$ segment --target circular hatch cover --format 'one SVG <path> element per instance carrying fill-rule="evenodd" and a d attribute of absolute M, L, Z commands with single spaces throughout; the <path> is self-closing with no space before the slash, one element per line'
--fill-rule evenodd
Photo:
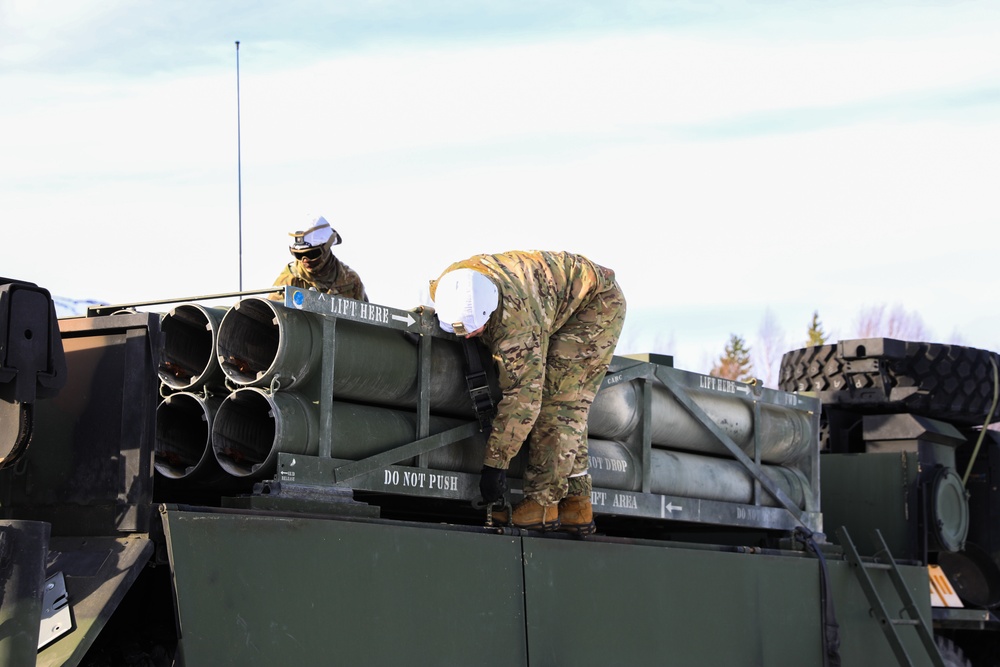
<path fill-rule="evenodd" d="M 960 477 L 952 468 L 940 467 L 931 484 L 930 512 L 931 512 L 930 522 L 934 537 L 944 551 L 956 552 L 963 549 L 969 527 L 969 511 L 966 491 Z"/>

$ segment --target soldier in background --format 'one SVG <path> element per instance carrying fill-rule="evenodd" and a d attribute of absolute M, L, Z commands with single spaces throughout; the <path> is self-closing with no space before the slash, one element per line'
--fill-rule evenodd
<path fill-rule="evenodd" d="M 496 359 L 502 396 L 493 420 L 480 479 L 482 499 L 490 504 L 500 499 L 506 486 L 506 470 L 524 442 L 528 442 L 528 459 L 524 477 L 524 500 L 513 508 L 512 524 L 522 528 L 566 531 L 585 536 L 596 531 L 592 513 L 587 434 L 588 413 L 611 360 L 624 322 L 626 303 L 612 271 L 574 253 L 541 251 L 514 251 L 497 254 L 483 254 L 452 264 L 429 287 L 441 328 L 466 338 L 479 336 Z M 493 512 L 496 519 L 507 522 L 506 512 Z"/>
<path fill-rule="evenodd" d="M 292 232 L 293 242 L 289 248 L 294 260 L 286 266 L 274 283 L 275 286 L 289 285 L 305 289 L 312 288 L 331 295 L 338 295 L 362 301 L 368 301 L 364 286 L 359 275 L 348 266 L 333 255 L 331 247 L 341 243 L 341 237 L 330 225 L 323 216 L 310 218 L 306 230 Z M 282 294 L 275 294 L 268 297 L 274 300 L 283 300 Z"/>

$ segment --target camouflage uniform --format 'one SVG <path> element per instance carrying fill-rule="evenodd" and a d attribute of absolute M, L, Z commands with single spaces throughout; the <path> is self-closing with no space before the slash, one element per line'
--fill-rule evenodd
<path fill-rule="evenodd" d="M 306 289 L 315 287 L 318 291 L 334 295 L 338 295 L 357 300 L 368 301 L 364 286 L 359 275 L 330 252 L 326 261 L 315 271 L 308 271 L 298 259 L 287 265 L 274 283 L 275 287 L 288 285 Z M 282 295 L 272 295 L 268 298 L 275 300 L 283 300 Z"/>
<path fill-rule="evenodd" d="M 554 505 L 567 495 L 590 495 L 591 479 L 588 470 L 587 421 L 589 410 L 612 357 L 624 322 L 626 303 L 612 271 L 582 256 L 564 252 L 532 251 L 513 251 L 504 253 L 478 255 L 450 266 L 444 273 L 464 267 L 480 272 L 492 279 L 499 289 L 500 299 L 481 336 L 497 362 L 502 396 L 487 444 L 485 465 L 506 469 L 524 442 L 528 442 L 528 463 L 524 477 L 524 494 L 542 505 Z M 433 299 L 437 287 L 434 280 L 430 293 Z"/>

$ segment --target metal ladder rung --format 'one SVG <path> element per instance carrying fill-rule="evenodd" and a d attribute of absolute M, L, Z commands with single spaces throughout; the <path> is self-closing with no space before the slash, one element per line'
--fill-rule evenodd
<path fill-rule="evenodd" d="M 879 530 L 873 530 L 873 537 L 876 545 L 880 550 L 877 555 L 889 562 L 863 562 L 845 527 L 840 527 L 837 532 L 849 563 L 855 571 L 864 592 L 871 606 L 871 611 L 878 620 L 889 643 L 900 665 L 909 666 L 913 664 L 896 630 L 897 625 L 914 626 L 933 664 L 938 667 L 945 667 L 942 658 L 932 635 L 919 612 L 885 541 Z M 909 618 L 891 618 L 867 570 L 886 570 L 891 580 Z"/>

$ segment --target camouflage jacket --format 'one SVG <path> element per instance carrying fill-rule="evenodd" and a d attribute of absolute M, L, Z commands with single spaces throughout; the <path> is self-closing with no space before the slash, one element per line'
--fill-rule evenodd
<path fill-rule="evenodd" d="M 594 296 L 615 286 L 614 272 L 580 255 L 563 252 L 537 251 L 511 251 L 498 254 L 483 254 L 452 264 L 442 274 L 461 268 L 470 268 L 489 276 L 498 286 L 500 297 L 498 309 L 491 316 L 480 338 L 497 361 L 498 379 L 502 394 L 488 442 L 485 464 L 506 469 L 527 438 L 541 409 L 549 337 L 563 326 L 574 312 Z M 436 290 L 436 281 L 431 281 L 430 294 L 433 300 Z"/>
<path fill-rule="evenodd" d="M 345 297 L 362 301 L 368 301 L 364 286 L 359 275 L 347 265 L 331 254 L 331 262 L 314 275 L 307 275 L 299 261 L 289 263 L 275 281 L 273 286 L 281 286 L 288 285 L 306 289 L 315 287 L 318 291 L 334 295 L 340 295 Z M 276 295 L 269 298 L 280 300 L 282 296 Z"/>

